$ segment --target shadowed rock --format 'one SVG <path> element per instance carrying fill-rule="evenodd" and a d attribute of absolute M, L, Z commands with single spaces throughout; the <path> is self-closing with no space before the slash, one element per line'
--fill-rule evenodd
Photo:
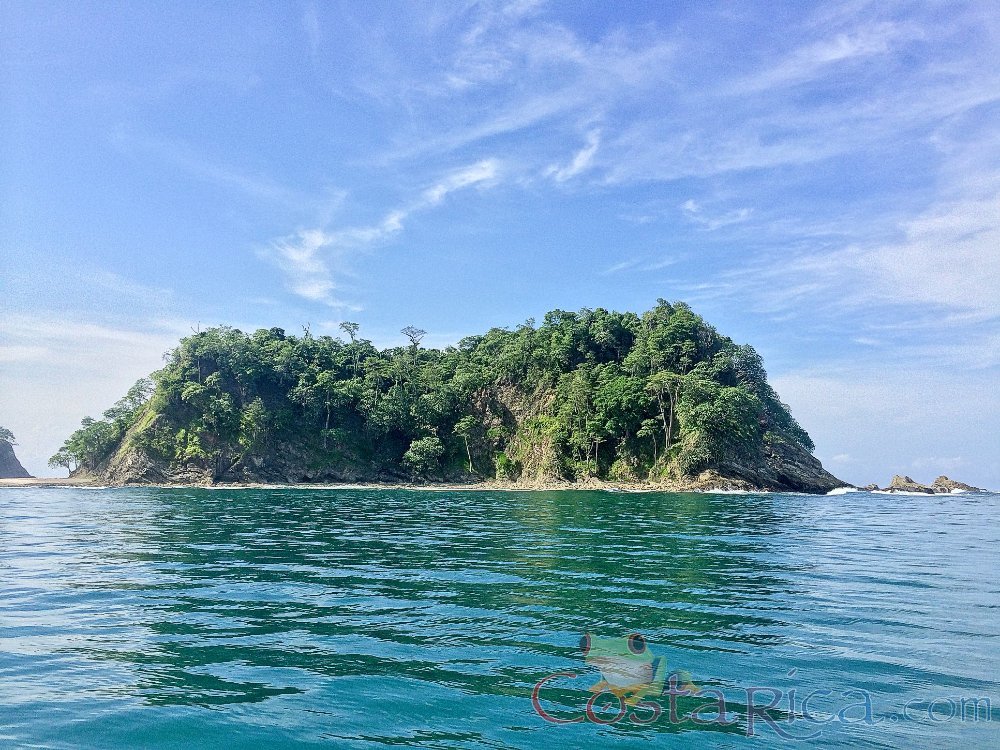
<path fill-rule="evenodd" d="M 0 478 L 31 478 L 31 476 L 20 463 L 15 454 L 12 445 L 5 440 L 0 440 Z"/>

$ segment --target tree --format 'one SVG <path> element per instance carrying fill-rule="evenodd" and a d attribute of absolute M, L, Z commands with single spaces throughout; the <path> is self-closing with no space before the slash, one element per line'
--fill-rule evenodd
<path fill-rule="evenodd" d="M 403 464 L 417 474 L 425 477 L 440 468 L 440 460 L 444 453 L 444 446 L 439 438 L 431 436 L 413 440 L 403 457 Z"/>
<path fill-rule="evenodd" d="M 267 437 L 269 416 L 262 399 L 258 397 L 242 411 L 240 429 L 240 443 L 246 452 L 250 452 L 262 445 Z"/>
<path fill-rule="evenodd" d="M 62 467 L 67 469 L 71 474 L 75 468 L 75 461 L 73 457 L 67 449 L 63 447 L 54 455 L 48 461 L 48 466 L 54 469 Z"/>
<path fill-rule="evenodd" d="M 17 444 L 14 434 L 8 429 L 4 427 L 0 426 L 0 442 L 5 442 L 13 446 Z"/>
<path fill-rule="evenodd" d="M 426 334 L 426 331 L 422 330 L 411 325 L 402 329 L 401 332 L 403 334 L 410 340 L 412 349 L 415 350 L 418 348 L 421 341 Z"/>
<path fill-rule="evenodd" d="M 360 326 L 358 323 L 349 321 L 344 321 L 339 324 L 339 328 L 345 332 L 349 336 L 351 343 L 355 342 Z"/>
<path fill-rule="evenodd" d="M 653 445 L 653 460 L 655 464 L 658 459 L 656 434 L 660 431 L 660 426 L 655 419 L 644 419 L 641 424 L 640 428 L 637 433 L 637 437 L 651 437 Z"/>
<path fill-rule="evenodd" d="M 360 327 L 359 323 L 348 321 L 342 321 L 339 326 L 350 338 L 350 344 L 353 351 L 353 374 L 356 379 L 358 376 L 358 372 L 360 353 L 356 340 Z"/>
<path fill-rule="evenodd" d="M 462 437 L 466 448 L 470 474 L 474 472 L 474 470 L 469 443 L 469 437 L 477 425 L 477 420 L 472 416 L 465 416 L 458 420 L 454 428 L 454 432 Z"/>
<path fill-rule="evenodd" d="M 119 433 L 124 434 L 135 421 L 152 394 L 154 389 L 153 382 L 148 378 L 141 378 L 129 389 L 125 396 L 120 399 L 110 408 L 104 412 L 103 417 L 111 422 Z"/>
<path fill-rule="evenodd" d="M 664 443 L 664 452 L 669 451 L 673 434 L 676 409 L 684 380 L 684 376 L 671 372 L 661 371 L 653 374 L 647 381 L 647 390 L 656 397 L 665 438 Z"/>

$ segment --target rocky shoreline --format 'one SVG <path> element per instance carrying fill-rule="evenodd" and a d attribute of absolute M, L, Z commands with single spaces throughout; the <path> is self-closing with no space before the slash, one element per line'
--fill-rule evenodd
<path fill-rule="evenodd" d="M 953 480 L 944 475 L 940 476 L 929 485 L 922 484 L 905 475 L 894 475 L 889 485 L 883 489 L 874 483 L 858 488 L 865 491 L 876 492 L 934 494 L 953 494 L 963 492 L 985 492 L 986 490 L 969 485 L 959 481 Z"/>
<path fill-rule="evenodd" d="M 89 487 L 93 488 L 114 487 L 195 488 L 230 489 L 343 489 L 413 490 L 432 491 L 541 491 L 584 490 L 630 492 L 699 492 L 750 493 L 787 492 L 788 489 L 756 486 L 748 481 L 724 477 L 714 472 L 705 472 L 696 478 L 682 482 L 651 483 L 647 482 L 619 483 L 593 479 L 575 482 L 536 481 L 522 482 L 491 480 L 476 482 L 423 482 L 362 481 L 352 482 L 292 482 L 282 483 L 245 481 L 240 482 L 183 481 L 107 483 L 96 477 L 80 475 L 62 478 L 18 478 L 0 479 L 0 487 Z M 929 485 L 920 484 L 907 476 L 897 474 L 885 489 L 873 484 L 855 488 L 844 485 L 840 491 L 847 489 L 894 494 L 946 495 L 970 492 L 989 492 L 984 489 L 965 484 L 942 475 Z"/>
<path fill-rule="evenodd" d="M 697 477 L 682 481 L 644 482 L 611 482 L 594 478 L 578 481 L 549 481 L 543 480 L 509 481 L 492 479 L 472 482 L 454 481 L 404 482 L 398 481 L 300 481 L 278 482 L 250 481 L 212 481 L 201 478 L 175 478 L 164 481 L 106 481 L 99 477 L 83 474 L 62 478 L 0 479 L 0 487 L 128 487 L 242 489 L 362 489 L 446 491 L 540 491 L 585 490 L 639 492 L 744 492 L 748 493 L 789 492 L 788 488 L 779 486 L 760 486 L 744 479 L 725 477 L 713 471 L 706 471 Z"/>

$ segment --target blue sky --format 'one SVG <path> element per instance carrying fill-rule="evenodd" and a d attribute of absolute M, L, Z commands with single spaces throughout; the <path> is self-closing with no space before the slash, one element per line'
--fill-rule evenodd
<path fill-rule="evenodd" d="M 555 308 L 648 309 L 658 297 L 687 301 L 724 333 L 761 351 L 775 387 L 813 436 L 826 467 L 851 482 L 886 482 L 894 471 L 927 481 L 942 473 L 1000 488 L 1000 64 L 1000 16 L 993 2 L 675 3 L 538 2 L 358 3 L 58 3 L 9 0 L 0 6 L 0 422 L 18 434 L 23 462 L 35 474 L 49 473 L 44 463 L 85 414 L 98 415 L 136 379 L 161 365 L 161 354 L 194 327 L 219 324 L 332 333 L 348 318 L 379 346 L 402 343 L 399 328 L 412 323 L 430 331 L 425 343 L 443 345 L 494 326 L 511 326 Z"/>

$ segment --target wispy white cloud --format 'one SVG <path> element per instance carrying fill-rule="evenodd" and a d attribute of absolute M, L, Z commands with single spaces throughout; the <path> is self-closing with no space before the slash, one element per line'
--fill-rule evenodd
<path fill-rule="evenodd" d="M 725 288 L 730 282 L 757 290 L 760 309 L 808 311 L 812 315 L 826 305 L 834 305 L 843 312 L 882 309 L 882 319 L 871 326 L 877 331 L 928 329 L 954 330 L 975 324 L 996 326 L 1000 318 L 1000 225 L 1000 193 L 991 197 L 968 196 L 931 204 L 923 213 L 899 223 L 894 240 L 878 243 L 857 243 L 819 254 L 802 253 L 795 257 L 758 259 L 755 267 L 723 274 L 718 282 Z M 900 309 L 922 307 L 922 313 L 902 318 L 885 315 L 895 306 Z"/>
<path fill-rule="evenodd" d="M 638 259 L 633 258 L 616 263 L 608 267 L 600 273 L 603 275 L 611 275 L 630 269 L 635 268 L 641 261 Z"/>
<path fill-rule="evenodd" d="M 289 236 L 277 239 L 260 251 L 260 255 L 274 263 L 286 274 L 286 286 L 292 293 L 309 301 L 322 303 L 335 307 L 355 307 L 333 296 L 336 289 L 330 262 L 344 262 L 346 251 L 363 249 L 387 240 L 403 231 L 406 221 L 412 214 L 438 206 L 452 193 L 474 187 L 486 187 L 496 183 L 501 163 L 495 159 L 485 159 L 449 173 L 422 191 L 416 199 L 402 206 L 388 210 L 376 224 L 330 230 L 317 228 L 300 230 Z"/>
<path fill-rule="evenodd" d="M 329 244 L 327 237 L 322 231 L 315 229 L 297 231 L 294 235 L 276 240 L 272 244 L 269 250 L 263 253 L 265 257 L 271 258 L 286 275 L 288 288 L 295 294 L 311 301 L 336 304 L 331 295 L 335 288 L 327 262 L 320 256 L 320 252 Z"/>
<path fill-rule="evenodd" d="M 549 166 L 545 171 L 546 176 L 550 176 L 557 182 L 563 182 L 580 174 L 590 167 L 600 146 L 600 131 L 592 130 L 587 134 L 586 145 L 577 152 L 568 164 L 562 166 L 554 165 Z"/>
<path fill-rule="evenodd" d="M 406 214 L 439 204 L 448 194 L 468 187 L 493 181 L 497 177 L 499 162 L 495 159 L 486 159 L 459 170 L 455 171 L 436 184 L 428 188 L 422 193 L 421 200 L 413 204 L 406 210 Z"/>
<path fill-rule="evenodd" d="M 235 191 L 254 199 L 297 210 L 322 204 L 328 198 L 324 196 L 319 199 L 309 193 L 286 186 L 262 172 L 255 172 L 224 163 L 209 155 L 200 152 L 185 142 L 146 135 L 120 126 L 111 134 L 110 141 L 116 148 L 128 153 L 136 153 L 152 157 L 179 170 L 197 180 Z"/>
<path fill-rule="evenodd" d="M 690 220 L 710 231 L 734 224 L 741 223 L 749 219 L 752 213 L 752 209 L 744 207 L 730 210 L 719 213 L 708 213 L 703 206 L 693 199 L 688 199 L 680 206 L 686 217 Z"/>
<path fill-rule="evenodd" d="M 810 42 L 793 50 L 773 65 L 734 83 L 733 92 L 743 95 L 756 93 L 778 86 L 800 83 L 826 73 L 828 68 L 839 63 L 862 60 L 875 56 L 886 55 L 898 46 L 923 38 L 923 31 L 917 25 L 886 22 L 865 25 Z"/>
<path fill-rule="evenodd" d="M 660 270 L 675 265 L 680 262 L 680 257 L 672 257 L 663 258 L 651 262 L 643 266 L 643 270 L 648 271 Z"/>
<path fill-rule="evenodd" d="M 898 242 L 857 253 L 855 262 L 883 299 L 903 303 L 927 302 L 941 306 L 980 311 L 989 317 L 1000 317 L 1000 195 L 939 204 L 902 226 L 903 238 Z"/>
<path fill-rule="evenodd" d="M 808 165 L 898 141 L 901 132 L 927 131 L 946 119 L 1000 98 L 1000 82 L 995 71 L 976 63 L 975 56 L 945 65 L 927 65 L 925 46 L 945 35 L 959 35 L 975 21 L 956 12 L 945 32 L 927 25 L 942 22 L 931 13 L 897 13 L 898 9 L 863 4 L 854 11 L 832 14 L 825 8 L 806 15 L 760 56 L 735 57 L 722 75 L 716 67 L 696 62 L 706 53 L 696 40 L 653 25 L 611 30 L 595 38 L 586 38 L 535 4 L 511 12 L 507 6 L 487 3 L 456 8 L 448 20 L 434 23 L 431 47 L 451 51 L 413 65 L 421 77 L 396 76 L 384 82 L 404 92 L 409 123 L 380 163 L 418 162 L 444 154 L 471 153 L 484 145 L 512 149 L 511 161 L 524 165 L 526 173 L 543 174 L 557 182 L 583 177 L 598 187 L 699 178 Z M 566 139 L 584 123 L 601 122 L 601 131 L 589 130 L 585 145 L 567 162 L 563 153 Z M 478 116 L 482 96 L 490 100 L 489 116 Z"/>
<path fill-rule="evenodd" d="M 421 82 L 409 84 L 406 95 L 409 99 L 414 85 L 425 92 L 426 100 L 411 108 L 421 127 L 417 139 L 409 135 L 383 156 L 385 161 L 412 160 L 474 147 L 482 142 L 512 136 L 532 128 L 551 128 L 564 142 L 567 117 L 580 122 L 597 122 L 602 114 L 649 92 L 670 77 L 676 43 L 650 30 L 613 31 L 596 40 L 585 39 L 562 23 L 535 18 L 539 8 L 533 5 L 526 12 L 489 12 L 473 21 L 468 31 L 445 45 L 455 49 L 453 55 L 422 70 Z M 490 96 L 489 116 L 472 118 L 468 113 L 482 110 L 463 106 L 468 97 Z M 598 135 L 591 129 L 586 147 L 579 153 L 581 172 L 596 151 Z M 532 159 L 546 159 L 535 171 L 544 171 L 557 156 L 552 152 L 533 154 Z M 572 161 L 566 176 L 572 176 Z"/>

